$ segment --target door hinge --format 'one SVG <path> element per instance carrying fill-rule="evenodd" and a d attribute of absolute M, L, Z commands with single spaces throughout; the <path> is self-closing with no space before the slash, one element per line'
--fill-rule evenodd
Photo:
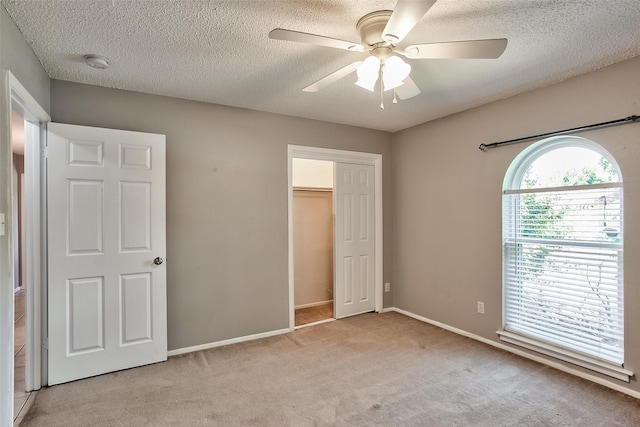
<path fill-rule="evenodd" d="M 48 338 L 43 338 L 42 343 L 43 349 L 47 350 L 49 349 Z"/>
<path fill-rule="evenodd" d="M 42 155 L 44 159 L 48 159 L 48 147 L 46 146 L 42 148 Z"/>

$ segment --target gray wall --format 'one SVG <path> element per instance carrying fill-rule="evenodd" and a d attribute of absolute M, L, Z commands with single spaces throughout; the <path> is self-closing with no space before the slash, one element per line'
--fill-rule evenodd
<path fill-rule="evenodd" d="M 9 69 L 14 75 L 37 101 L 44 110 L 49 111 L 50 103 L 50 80 L 47 74 L 42 67 L 39 61 L 6 11 L 4 7 L 0 6 L 0 63 L 2 70 Z M 4 76 L 2 78 L 4 82 Z"/>
<path fill-rule="evenodd" d="M 288 328 L 287 225 L 287 144 L 296 144 L 377 153 L 383 156 L 384 244 L 384 281 L 392 281 L 391 234 L 392 225 L 391 200 L 391 134 L 383 132 L 247 110 L 53 80 L 51 84 L 51 113 L 53 121 L 74 124 L 166 134 L 167 138 L 167 226 L 168 328 L 169 349 L 176 349 L 280 329 Z"/>
<path fill-rule="evenodd" d="M 502 327 L 501 298 L 502 281 L 501 252 L 501 189 L 504 176 L 511 162 L 529 143 L 513 145 L 482 152 L 478 149 L 479 143 L 488 143 L 640 114 L 640 57 L 554 85 L 411 128 L 394 135 L 394 306 L 497 342 L 496 331 Z M 636 123 L 577 134 L 599 143 L 613 155 L 620 165 L 624 181 L 625 235 L 625 330 L 626 368 L 640 374 L 640 249 L 640 123 Z M 484 301 L 486 315 L 477 314 L 476 301 Z M 640 392 L 637 381 L 633 380 L 629 387 Z"/>

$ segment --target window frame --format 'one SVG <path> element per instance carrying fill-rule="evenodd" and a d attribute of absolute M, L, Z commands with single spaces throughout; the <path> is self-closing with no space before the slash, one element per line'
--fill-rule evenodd
<path fill-rule="evenodd" d="M 611 154 L 600 145 L 588 139 L 574 136 L 567 135 L 548 138 L 537 142 L 523 150 L 511 163 L 505 175 L 502 190 L 502 212 L 503 224 L 501 228 L 502 254 L 502 329 L 497 332 L 501 341 L 521 347 L 595 371 L 628 382 L 634 373 L 624 368 L 624 364 L 617 364 L 562 347 L 528 335 L 522 335 L 506 329 L 507 294 L 506 290 L 507 282 L 506 277 L 508 270 L 506 250 L 507 236 L 505 229 L 506 216 L 510 206 L 509 195 L 520 192 L 543 192 L 553 190 L 549 187 L 538 189 L 522 189 L 521 184 L 525 175 L 534 162 L 544 155 L 560 148 L 573 147 L 587 149 L 593 151 L 607 159 L 617 171 L 619 186 L 623 191 L 623 178 L 618 164 Z M 572 186 L 570 192 L 582 189 L 595 189 L 600 184 Z M 622 287 L 623 293 L 622 306 L 624 311 L 624 277 Z M 560 190 L 568 187 L 555 187 Z M 620 213 L 624 214 L 623 206 Z M 624 337 L 624 323 L 622 333 Z"/>

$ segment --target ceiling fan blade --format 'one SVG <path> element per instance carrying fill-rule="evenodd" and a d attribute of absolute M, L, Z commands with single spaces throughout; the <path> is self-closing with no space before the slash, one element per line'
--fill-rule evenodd
<path fill-rule="evenodd" d="M 400 99 L 405 100 L 411 98 L 420 94 L 421 92 L 413 80 L 409 76 L 404 80 L 402 85 L 395 88 L 395 92 Z"/>
<path fill-rule="evenodd" d="M 331 38 L 323 36 L 278 28 L 273 30 L 269 34 L 269 38 L 273 39 L 291 41 L 329 47 L 358 52 L 364 51 L 364 47 L 360 44 L 343 40 Z"/>
<path fill-rule="evenodd" d="M 355 71 L 356 71 L 359 65 L 362 64 L 362 61 L 357 61 L 353 63 L 346 66 L 323 78 L 308 86 L 303 89 L 304 92 L 316 92 L 331 84 Z"/>
<path fill-rule="evenodd" d="M 434 4 L 436 0 L 398 0 L 393 12 L 386 25 L 382 33 L 382 39 L 387 42 L 393 44 L 398 44 L 413 28 L 424 15 Z"/>
<path fill-rule="evenodd" d="M 408 46 L 403 52 L 395 51 L 402 54 L 408 58 L 423 59 L 452 59 L 456 58 L 479 59 L 495 59 L 501 56 L 507 46 L 507 38 L 501 38 L 499 39 L 493 39 L 462 41 L 435 43 L 430 43 Z"/>

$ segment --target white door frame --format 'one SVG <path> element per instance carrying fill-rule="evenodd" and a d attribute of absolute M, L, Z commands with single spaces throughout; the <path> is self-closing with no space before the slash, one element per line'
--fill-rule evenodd
<path fill-rule="evenodd" d="M 20 109 L 26 119 L 37 126 L 25 129 L 25 173 L 28 210 L 25 219 L 25 228 L 29 236 L 27 257 L 25 261 L 27 266 L 27 277 L 32 278 L 32 285 L 26 296 L 26 350 L 25 384 L 28 391 L 41 388 L 43 378 L 42 359 L 42 341 L 43 321 L 42 310 L 46 308 L 42 303 L 43 293 L 46 289 L 43 281 L 45 265 L 43 259 L 44 247 L 43 243 L 45 222 L 41 208 L 45 196 L 42 190 L 42 151 L 44 139 L 44 123 L 50 121 L 50 117 L 13 74 L 8 69 L 4 76 L 5 99 L 2 100 L 6 113 L 2 119 L 7 123 L 6 129 L 1 136 L 8 144 L 4 154 L 9 155 L 9 166 L 13 165 L 10 145 L 11 137 L 10 115 L 13 107 Z M 6 419 L 0 419 L 0 425 L 11 425 L 13 421 L 13 340 L 14 334 L 12 321 L 12 327 L 0 329 L 0 360 L 7 360 L 10 370 L 8 378 L 0 374 L 1 386 L 3 391 L 0 395 L 0 413 L 5 414 Z M 14 298 L 0 298 L 0 310 L 4 313 L 10 313 L 13 320 Z M 7 212 L 5 229 L 10 246 L 16 237 L 12 235 L 12 222 L 11 213 Z M 9 265 L 13 265 L 13 252 L 9 251 Z M 13 287 L 13 279 L 10 283 L 1 285 Z M 8 294 L 5 289 L 1 290 L 3 297 Z M 10 393 L 3 392 L 10 388 Z M 3 382 L 9 380 L 8 385 Z"/>
<path fill-rule="evenodd" d="M 381 312 L 383 308 L 383 257 L 382 180 L 382 155 L 380 154 L 349 151 L 297 145 L 288 145 L 288 270 L 289 292 L 289 329 L 293 331 L 295 327 L 294 276 L 293 231 L 293 188 L 292 163 L 295 158 L 330 161 L 334 162 L 370 165 L 374 165 L 375 195 L 375 280 L 375 312 Z"/>

